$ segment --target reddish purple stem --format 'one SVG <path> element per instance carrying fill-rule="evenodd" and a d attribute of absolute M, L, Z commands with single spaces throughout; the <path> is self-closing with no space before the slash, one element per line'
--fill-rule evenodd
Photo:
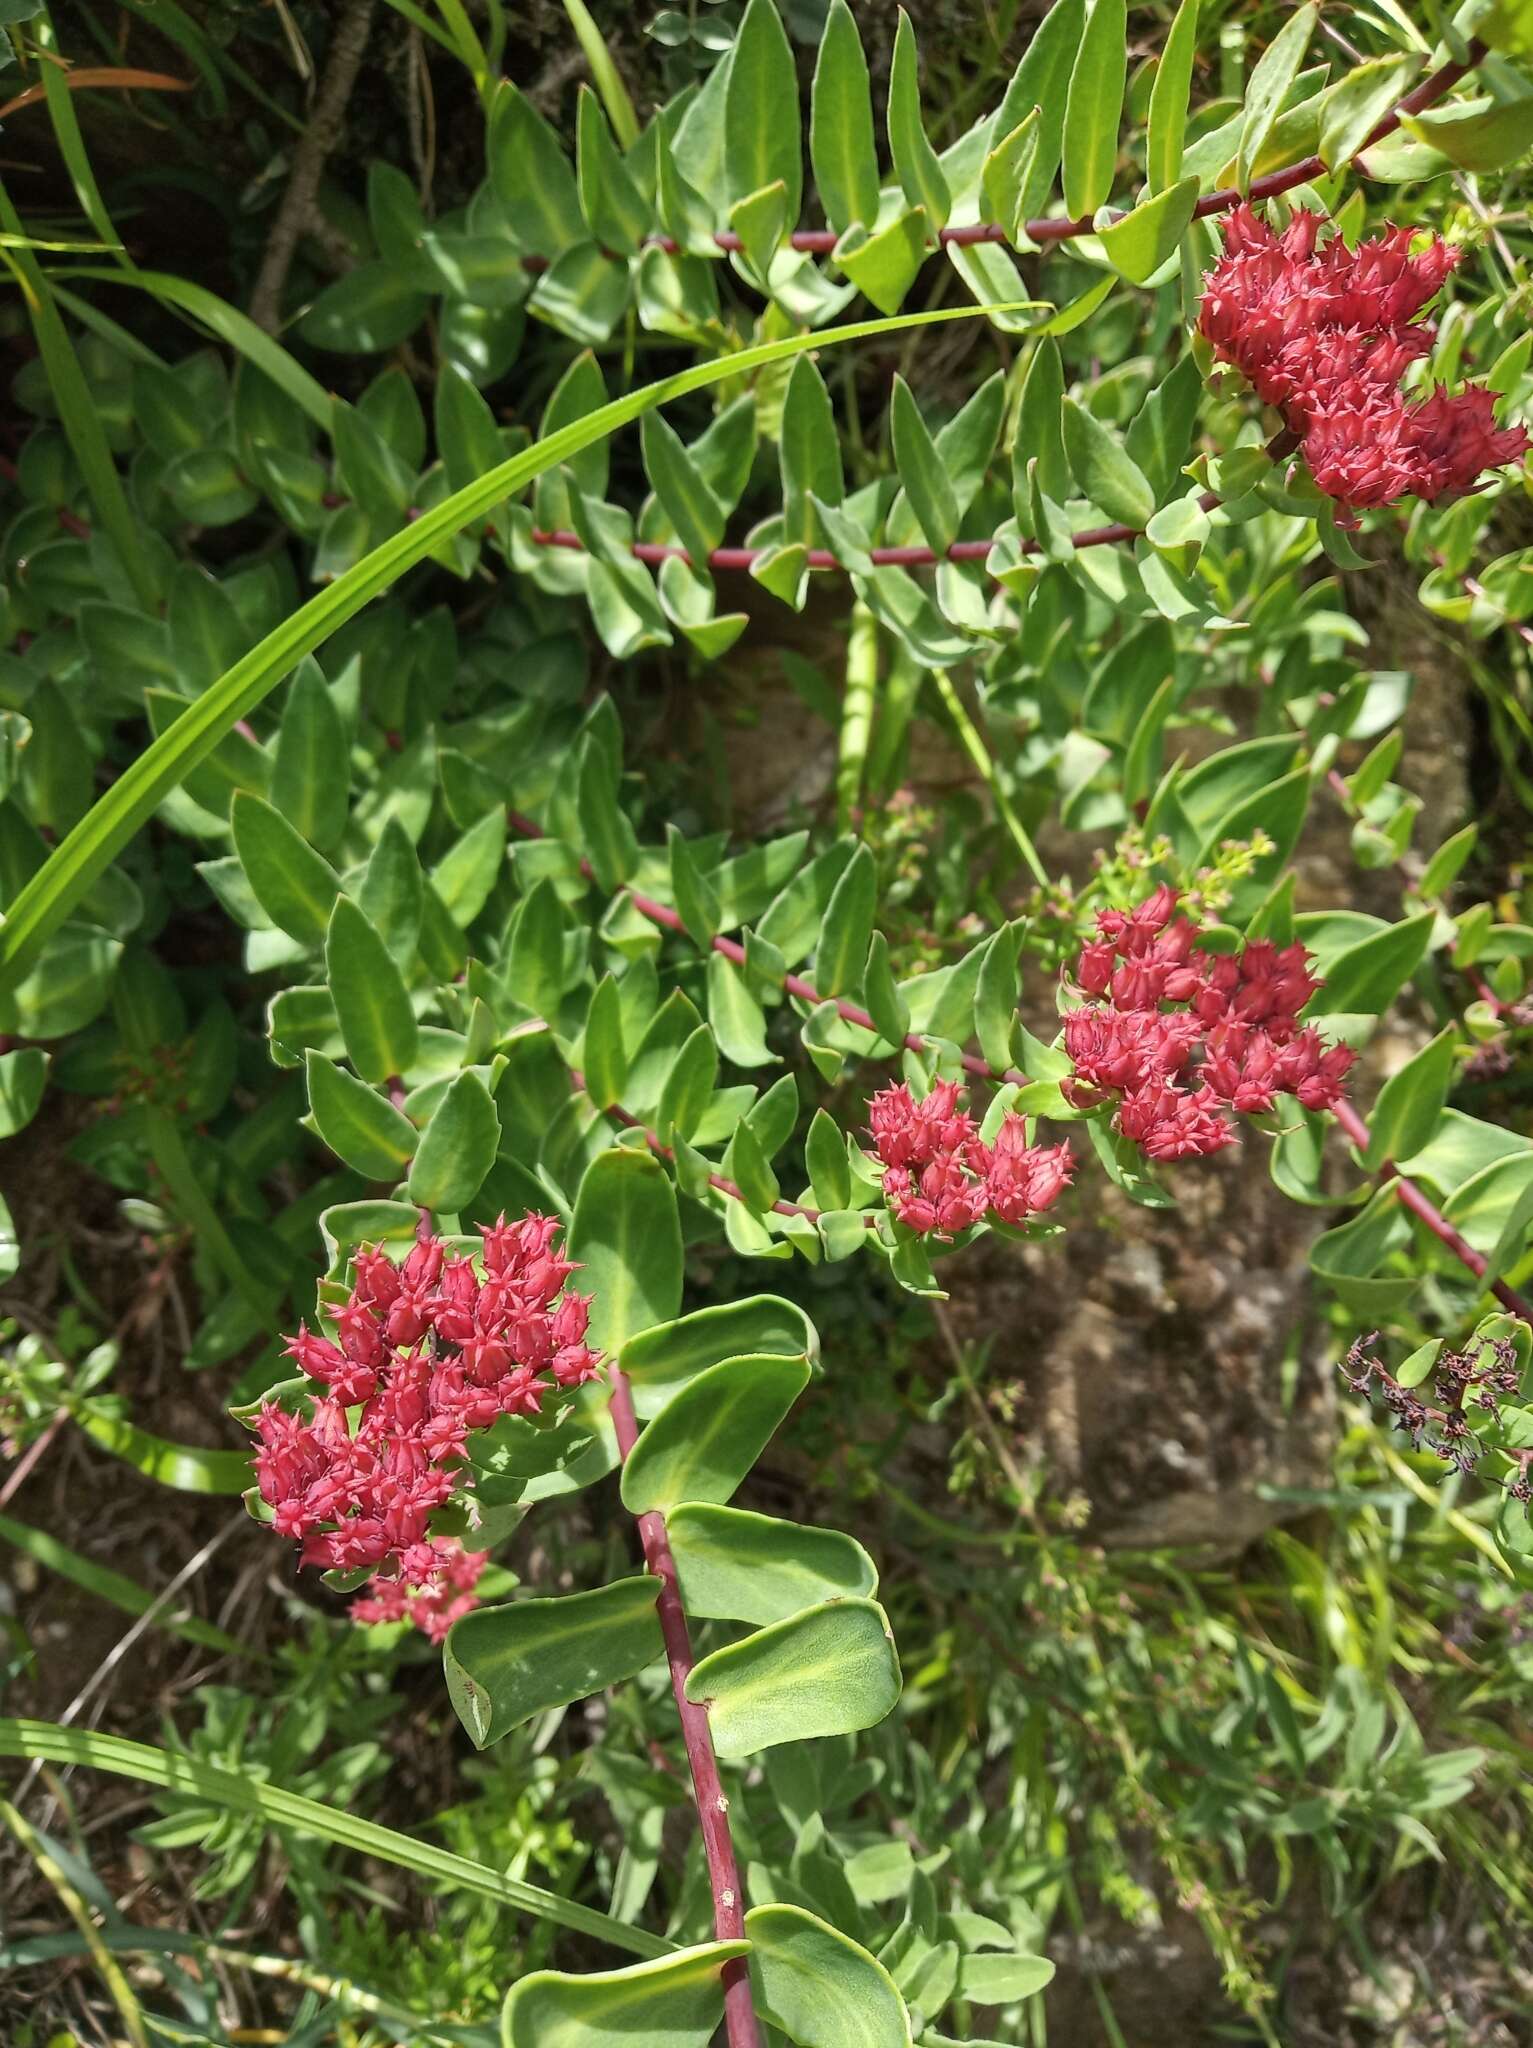
<path fill-rule="evenodd" d="M 728 1802 L 723 1790 L 705 1707 L 688 1700 L 685 1687 L 694 1665 L 690 1634 L 663 1514 L 653 1510 L 636 1518 L 648 1570 L 659 1582 L 657 1608 L 695 1796 L 713 1900 L 716 1937 L 722 1941 L 744 1940 L 744 1899 L 728 1819 Z M 725 2025 L 729 2048 L 762 2048 L 745 1956 L 723 1964 Z M 609 1368 L 610 1411 L 621 1458 L 626 1461 L 638 1440 L 638 1424 L 628 1377 L 614 1366 Z"/>
<path fill-rule="evenodd" d="M 954 542 L 940 555 L 927 545 L 911 545 L 870 548 L 866 553 L 874 566 L 925 567 L 944 559 L 956 562 L 985 561 L 995 544 L 992 538 Z M 708 569 L 720 571 L 747 571 L 774 550 L 764 547 L 722 547 L 712 550 L 705 560 Z M 1116 522 L 1071 534 L 1071 544 L 1077 549 L 1118 544 L 1138 538 L 1143 529 Z M 692 555 L 680 545 L 634 541 L 629 551 L 637 561 L 653 565 L 674 558 L 692 565 Z M 530 537 L 535 545 L 584 552 L 586 546 L 577 533 L 566 529 L 533 529 Z M 807 567 L 818 570 L 846 570 L 846 565 L 827 549 L 806 550 Z M 1018 540 L 1020 554 L 1040 553 L 1042 544 L 1034 538 Z M 1211 509 L 1218 501 L 1214 493 L 1205 493 L 1200 502 L 1203 510 Z"/>
<path fill-rule="evenodd" d="M 1453 1227 L 1431 1201 L 1413 1182 L 1401 1175 L 1391 1161 L 1386 1161 L 1377 1176 L 1381 1184 L 1394 1183 L 1400 1202 L 1423 1222 L 1429 1231 L 1477 1278 L 1485 1276 L 1488 1261 Z M 1351 1104 L 1342 1099 L 1330 1113 L 1358 1150 L 1365 1150 L 1370 1139 L 1367 1125 Z M 1512 1314 L 1533 1325 L 1533 1308 L 1506 1283 L 1498 1279 L 1490 1283 L 1490 1291 Z"/>
<path fill-rule="evenodd" d="M 1479 42 L 1471 42 L 1466 61 L 1448 63 L 1431 74 L 1376 123 L 1350 162 L 1357 166 L 1362 153 L 1397 130 L 1404 115 L 1416 114 L 1443 97 L 1477 64 L 1485 49 Z M 1194 218 L 1205 218 L 1232 209 L 1245 199 L 1254 204 L 1327 174 L 1331 170 L 1317 154 L 1285 169 L 1255 180 L 1245 195 L 1229 187 L 1208 194 L 1197 203 Z M 1024 233 L 1030 242 L 1042 244 L 1081 238 L 1097 232 L 1094 217 L 1087 215 L 1071 219 L 1041 218 L 1025 222 Z M 998 225 L 985 223 L 940 229 L 935 242 L 941 247 L 1012 243 L 1013 238 Z M 832 254 L 839 236 L 831 229 L 794 231 L 787 239 L 792 249 L 811 254 Z M 719 230 L 712 239 L 721 251 L 734 252 L 744 248 L 739 234 Z M 642 246 L 657 247 L 671 254 L 681 253 L 681 245 L 669 235 L 645 236 Z M 524 256 L 523 267 L 530 272 L 546 272 L 551 262 L 545 255 Z"/>

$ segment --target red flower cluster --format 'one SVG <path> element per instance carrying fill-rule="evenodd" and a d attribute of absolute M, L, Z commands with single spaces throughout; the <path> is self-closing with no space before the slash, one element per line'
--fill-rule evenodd
<path fill-rule="evenodd" d="M 402 1576 L 374 1575 L 365 1593 L 352 1601 L 349 1612 L 355 1622 L 371 1624 L 410 1622 L 434 1643 L 442 1643 L 454 1623 L 478 1605 L 475 1589 L 490 1553 L 468 1551 L 454 1538 L 438 1538 L 424 1546 L 435 1554 L 436 1566 L 423 1584 L 416 1584 Z"/>
<path fill-rule="evenodd" d="M 1458 261 L 1459 252 L 1439 240 L 1412 255 L 1412 229 L 1392 228 L 1352 250 L 1338 234 L 1318 247 L 1322 216 L 1301 210 L 1278 237 L 1244 204 L 1226 217 L 1223 257 L 1206 279 L 1198 326 L 1222 359 L 1238 367 L 1302 442 L 1304 456 L 1319 489 L 1351 508 L 1384 505 L 1410 494 L 1429 502 L 1470 489 L 1484 470 L 1520 459 L 1530 443 L 1525 429 L 1494 427 L 1494 393 L 1471 385 L 1455 397 L 1439 386 L 1424 401 L 1409 404 L 1398 386 L 1409 364 L 1429 353 L 1436 331 L 1417 317 Z"/>
<path fill-rule="evenodd" d="M 424 1237 L 398 1267 L 379 1250 L 355 1255 L 353 1293 L 334 1318 L 338 1343 L 302 1328 L 287 1348 L 306 1373 L 326 1386 L 307 1420 L 267 1401 L 254 1424 L 261 1443 L 255 1459 L 260 1495 L 272 1509 L 276 1532 L 300 1541 L 302 1565 L 346 1569 L 393 1564 L 406 1584 L 428 1592 L 442 1580 L 443 1559 L 427 1535 L 430 1518 L 455 1492 L 467 1436 L 506 1415 L 537 1415 L 545 1394 L 592 1379 L 601 1360 L 585 1343 L 590 1301 L 563 1289 L 575 1266 L 554 1251 L 558 1220 L 537 1214 L 482 1230 L 482 1259 L 451 1256 L 439 1239 Z M 361 1407 L 355 1428 L 349 1427 L 347 1409 Z"/>
<path fill-rule="evenodd" d="M 1164 883 L 1135 911 L 1099 913 L 1096 939 L 1083 946 L 1077 968 L 1078 986 L 1090 1000 L 1066 1016 L 1063 1037 L 1076 1073 L 1062 1086 L 1070 1101 L 1085 1109 L 1117 1096 L 1116 1128 L 1153 1159 L 1211 1154 L 1236 1140 L 1227 1108 L 1250 1115 L 1269 1110 L 1280 1092 L 1293 1095 L 1308 1109 L 1328 1108 L 1338 1100 L 1354 1055 L 1345 1045 L 1324 1046 L 1314 1026 L 1299 1027 L 1297 1015 L 1319 987 L 1302 943 L 1279 949 L 1267 941 L 1248 941 L 1237 956 L 1195 953 L 1199 927 L 1175 914 L 1176 896 Z"/>
<path fill-rule="evenodd" d="M 891 1085 L 869 1101 L 870 1133 L 883 1168 L 883 1192 L 897 1219 L 918 1234 L 950 1238 L 989 1215 L 1014 1226 L 1051 1206 L 1072 1178 L 1073 1158 L 1068 1144 L 1051 1147 L 1028 1144 L 1023 1117 L 1007 1111 L 992 1146 L 984 1143 L 972 1116 L 958 1109 L 959 1088 L 956 1082 L 938 1080 L 919 1102 L 905 1084 Z"/>

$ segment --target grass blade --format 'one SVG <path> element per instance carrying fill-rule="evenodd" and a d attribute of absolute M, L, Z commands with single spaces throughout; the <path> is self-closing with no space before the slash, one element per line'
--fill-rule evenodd
<path fill-rule="evenodd" d="M 191 280 L 159 271 L 103 269 L 91 266 L 70 266 L 59 274 L 92 282 L 141 288 L 175 310 L 189 316 L 194 323 L 250 361 L 310 415 L 323 430 L 329 432 L 333 413 L 330 395 L 302 365 L 242 312 Z"/>
<path fill-rule="evenodd" d="M 26 1850 L 75 1923 L 112 1998 L 133 2048 L 149 2048 L 149 2038 L 142 2010 L 120 1966 L 107 1949 L 85 1903 L 49 1851 L 43 1839 L 8 1801 L 0 1799 L 0 1819 L 19 1843 Z"/>
<path fill-rule="evenodd" d="M 258 1814 L 274 1826 L 286 1826 L 490 1898 L 532 1916 L 590 1936 L 646 1959 L 673 1953 L 674 1943 L 476 1862 L 336 1808 L 182 1754 L 173 1754 L 152 1745 L 48 1722 L 0 1718 L 0 1755 L 99 1769 L 195 1797 L 235 1811 Z"/>
<path fill-rule="evenodd" d="M 34 1562 L 134 1617 L 145 1614 L 155 1603 L 155 1597 L 134 1580 L 66 1547 L 49 1533 L 0 1515 L 0 1537 Z M 163 1613 L 157 1616 L 155 1624 L 200 1646 L 234 1656 L 247 1657 L 254 1653 L 234 1636 L 196 1617 Z"/>
<path fill-rule="evenodd" d="M 565 11 L 591 71 L 593 80 L 620 147 L 627 152 L 639 138 L 639 124 L 631 98 L 612 60 L 601 32 L 597 27 L 583 0 L 564 0 Z"/>
<path fill-rule="evenodd" d="M 126 78 L 141 88 L 155 81 L 155 89 L 186 90 L 188 82 L 145 72 L 104 70 L 92 66 L 67 70 L 48 8 L 44 8 L 32 27 L 44 59 L 40 67 L 43 93 L 61 156 L 81 208 L 104 243 L 125 263 L 131 263 L 102 197 L 89 158 L 74 103 L 74 91 L 86 84 L 119 83 Z"/>
<path fill-rule="evenodd" d="M 159 596 L 149 562 L 140 542 L 139 522 L 131 508 L 76 353 L 55 304 L 47 279 L 28 248 L 14 246 L 0 249 L 0 257 L 20 286 L 68 442 L 77 460 L 97 514 L 146 610 L 154 610 Z M 0 228 L 23 239 L 26 233 L 4 186 L 0 182 Z"/>
<path fill-rule="evenodd" d="M 152 1434 L 87 1402 L 72 1411 L 80 1427 L 99 1447 L 133 1465 L 143 1475 L 175 1490 L 228 1497 L 246 1493 L 255 1481 L 249 1453 L 184 1445 Z"/>

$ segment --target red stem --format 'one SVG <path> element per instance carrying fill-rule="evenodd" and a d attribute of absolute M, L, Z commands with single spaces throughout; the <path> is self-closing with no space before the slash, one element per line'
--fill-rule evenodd
<path fill-rule="evenodd" d="M 956 562 L 986 560 L 995 544 L 991 537 L 953 543 L 941 554 L 926 545 L 874 547 L 866 551 L 873 566 L 926 567 L 945 559 Z M 766 547 L 722 547 L 712 550 L 706 559 L 708 569 L 720 571 L 747 571 L 774 550 Z M 1069 537 L 1076 550 L 1131 541 L 1141 536 L 1143 530 L 1120 522 L 1078 531 Z M 674 558 L 692 565 L 692 556 L 680 545 L 634 541 L 628 550 L 635 559 L 653 565 Z M 535 545 L 584 552 L 586 546 L 577 533 L 566 529 L 533 529 L 529 537 Z M 846 571 L 846 565 L 827 549 L 808 549 L 805 555 L 809 569 Z M 1035 538 L 1019 538 L 1018 551 L 1026 556 L 1041 552 L 1042 543 Z M 1216 493 L 1204 492 L 1198 502 L 1205 512 L 1220 503 Z"/>
<path fill-rule="evenodd" d="M 1363 153 L 1399 128 L 1402 116 L 1418 113 L 1446 95 L 1479 61 L 1485 46 L 1474 40 L 1466 61 L 1447 63 L 1425 79 L 1377 123 L 1348 163 L 1366 172 L 1360 161 Z M 1197 203 L 1194 218 L 1205 218 L 1232 209 L 1245 199 L 1253 204 L 1288 191 L 1301 184 L 1329 174 L 1329 168 L 1317 154 L 1253 182 L 1246 196 L 1230 187 L 1208 194 Z M 1072 219 L 1042 218 L 1025 222 L 1024 235 L 1034 243 L 1063 242 L 1097 233 L 1094 217 L 1087 215 Z M 940 230 L 935 240 L 940 247 L 1012 242 L 1012 238 L 998 225 L 984 223 Z M 831 254 L 839 237 L 831 229 L 794 231 L 786 240 L 793 249 L 810 254 Z M 740 236 L 732 231 L 715 232 L 712 240 L 722 252 L 739 251 L 743 246 Z M 681 253 L 675 238 L 659 234 L 645 237 L 642 246 L 655 246 L 669 253 Z M 532 254 L 522 259 L 524 270 L 545 272 L 551 259 Z"/>
<path fill-rule="evenodd" d="M 705 1708 L 688 1700 L 685 1690 L 694 1662 L 689 1630 L 663 1514 L 653 1510 L 636 1518 L 648 1570 L 659 1582 L 657 1608 L 695 1796 L 714 1905 L 715 1933 L 720 1941 L 744 1940 L 744 1898 L 728 1820 L 728 1802 L 723 1790 Z M 735 1957 L 723 1965 L 725 2025 L 729 2048 L 762 2048 L 745 1957 Z M 638 1440 L 638 1426 L 628 1377 L 614 1365 L 608 1368 L 611 1416 L 621 1458 L 626 1461 Z"/>
<path fill-rule="evenodd" d="M 0 1511 L 8 1506 L 68 1418 L 68 1408 L 59 1408 L 32 1444 L 21 1454 L 0 1490 Z"/>
<path fill-rule="evenodd" d="M 1413 1182 L 1399 1174 L 1392 1161 L 1386 1161 L 1376 1176 L 1381 1185 L 1393 1182 L 1401 1202 L 1478 1278 L 1485 1276 L 1488 1261 L 1453 1227 L 1430 1200 Z M 1365 1150 L 1370 1138 L 1367 1125 L 1350 1103 L 1342 1100 L 1330 1112 L 1339 1126 L 1359 1150 Z M 1490 1291 L 1512 1314 L 1533 1325 L 1533 1308 L 1512 1288 L 1499 1279 L 1490 1283 Z"/>

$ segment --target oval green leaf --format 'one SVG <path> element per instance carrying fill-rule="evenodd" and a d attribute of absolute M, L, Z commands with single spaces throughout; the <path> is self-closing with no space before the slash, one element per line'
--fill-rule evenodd
<path fill-rule="evenodd" d="M 306 1056 L 306 1074 L 311 1112 L 320 1138 L 343 1162 L 372 1181 L 396 1181 L 413 1156 L 417 1142 L 416 1129 L 404 1115 L 375 1090 L 310 1049 Z"/>
<path fill-rule="evenodd" d="M 694 1615 L 766 1625 L 788 1618 L 807 1607 L 840 1598 L 870 1598 L 877 1592 L 878 1574 L 872 1558 L 859 1542 L 843 1533 L 710 1503 L 690 1502 L 673 1509 L 666 1520 L 685 1607 Z"/>
<path fill-rule="evenodd" d="M 660 1582 L 646 1575 L 617 1581 L 594 1590 L 557 1597 L 518 1600 L 504 1606 L 480 1608 L 460 1619 L 449 1632 L 444 1648 L 444 1671 L 452 1705 L 477 1748 L 483 1749 L 538 1713 L 579 1700 L 629 1677 L 664 1654 L 656 1606 Z"/>
<path fill-rule="evenodd" d="M 819 1353 L 818 1333 L 801 1307 L 780 1297 L 759 1294 L 734 1302 L 712 1306 L 648 1329 L 624 1345 L 618 1362 L 630 1381 L 639 1415 L 649 1418 L 659 1413 L 676 1392 L 701 1372 L 728 1359 L 765 1354 L 807 1358 L 813 1364 Z"/>
<path fill-rule="evenodd" d="M 417 1022 L 400 969 L 382 939 L 360 908 L 347 897 L 335 900 L 324 942 L 327 978 L 347 1054 L 362 1079 L 379 1083 L 403 1074 L 414 1062 L 418 1047 Z"/>
<path fill-rule="evenodd" d="M 761 1630 L 700 1660 L 686 1680 L 687 1699 L 707 1707 L 714 1744 L 721 1757 L 743 1757 L 777 1744 L 859 1731 L 881 1722 L 895 1706 L 902 1686 L 899 1665 L 885 1612 L 872 1600 L 831 1601 Z"/>
<path fill-rule="evenodd" d="M 452 1080 L 423 1130 L 408 1181 L 409 1200 L 435 1212 L 457 1212 L 474 1200 L 497 1155 L 501 1131 L 495 1105 L 480 1073 L 465 1070 Z"/>
<path fill-rule="evenodd" d="M 686 1501 L 725 1502 L 735 1492 L 809 1380 L 808 1359 L 765 1354 L 726 1360 L 694 1377 L 647 1426 L 624 1466 L 622 1500 L 631 1513 L 664 1512 Z"/>
<path fill-rule="evenodd" d="M 745 1916 L 751 1948 L 750 1974 L 760 2013 L 800 2048 L 907 2048 L 911 2040 L 910 2018 L 901 1995 L 885 1966 L 864 1948 L 810 1912 L 787 1903 L 758 1906 Z"/>
<path fill-rule="evenodd" d="M 749 1941 L 719 1941 L 622 1969 L 578 1976 L 543 1970 L 524 1977 L 508 1994 L 502 2017 L 502 2048 L 612 2048 L 706 2048 L 723 2018 L 724 1990 L 720 1973 L 724 1963 L 749 1952 Z"/>
<path fill-rule="evenodd" d="M 614 1149 L 600 1155 L 585 1171 L 578 1191 L 569 1237 L 569 1256 L 580 1263 L 581 1285 L 594 1293 L 590 1324 L 591 1344 L 613 1357 L 636 1333 L 672 1319 L 680 1305 L 683 1281 L 683 1249 L 674 1188 L 657 1161 L 645 1153 Z"/>

